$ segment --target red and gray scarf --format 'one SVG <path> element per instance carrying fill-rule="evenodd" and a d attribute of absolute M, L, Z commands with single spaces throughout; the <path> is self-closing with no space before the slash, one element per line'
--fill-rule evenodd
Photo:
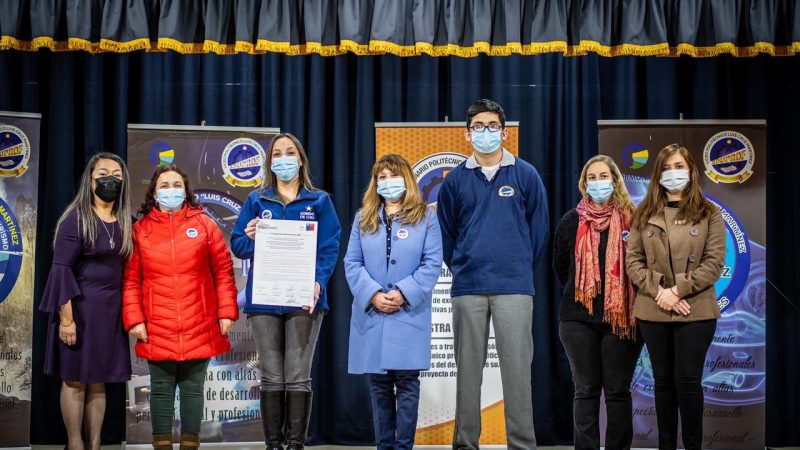
<path fill-rule="evenodd" d="M 601 291 L 598 252 L 601 232 L 609 229 L 605 263 L 604 301 L 604 314 L 603 321 L 612 325 L 613 333 L 623 338 L 633 339 L 635 334 L 635 320 L 632 313 L 635 294 L 634 288 L 626 273 L 624 260 L 627 244 L 622 233 L 629 231 L 629 223 L 622 211 L 610 204 L 600 210 L 585 197 L 576 208 L 579 218 L 575 249 L 575 300 L 587 308 L 590 315 L 593 315 L 593 300 Z"/>

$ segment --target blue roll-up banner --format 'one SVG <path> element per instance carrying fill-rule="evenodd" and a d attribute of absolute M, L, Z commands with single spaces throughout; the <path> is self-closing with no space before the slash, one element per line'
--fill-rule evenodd
<path fill-rule="evenodd" d="M 725 264 L 720 279 L 715 285 L 717 298 L 722 314 L 717 323 L 716 333 L 707 355 L 702 380 L 705 399 L 703 448 L 748 449 L 763 449 L 765 444 L 766 276 L 766 123 L 762 121 L 599 121 L 599 153 L 612 156 L 619 166 L 634 203 L 638 204 L 645 195 L 653 168 L 652 164 L 661 148 L 678 142 L 689 150 L 698 167 L 704 192 L 708 198 L 720 207 L 727 231 Z M 642 353 L 633 378 L 634 447 L 658 447 L 652 371 L 646 346 Z"/>
<path fill-rule="evenodd" d="M 40 114 L 0 112 L 0 425 L 0 447 L 20 447 L 29 445 L 31 390 L 33 294 L 38 192 Z"/>

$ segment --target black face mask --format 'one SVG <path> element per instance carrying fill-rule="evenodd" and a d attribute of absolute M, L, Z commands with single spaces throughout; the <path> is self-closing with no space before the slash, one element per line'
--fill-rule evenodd
<path fill-rule="evenodd" d="M 122 186 L 122 181 L 113 176 L 106 176 L 95 179 L 96 186 L 94 192 L 100 199 L 106 202 L 112 202 L 118 199 Z"/>

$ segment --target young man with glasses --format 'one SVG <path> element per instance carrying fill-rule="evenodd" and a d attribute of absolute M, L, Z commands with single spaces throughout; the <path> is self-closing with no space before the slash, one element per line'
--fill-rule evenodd
<path fill-rule="evenodd" d="M 502 148 L 502 143 L 508 136 L 503 109 L 494 101 L 482 98 L 468 108 L 465 139 L 473 145 L 473 155 L 449 172 L 439 192 L 437 212 L 442 232 L 444 260 L 451 270 L 453 278 L 451 290 L 455 352 L 457 368 L 457 399 L 453 449 L 478 449 L 481 428 L 480 405 L 482 375 L 487 353 L 490 318 L 494 324 L 495 340 L 501 370 L 508 449 L 535 449 L 531 386 L 531 366 L 533 354 L 532 322 L 535 269 L 545 250 L 548 239 L 548 218 L 546 193 L 536 168 Z"/>

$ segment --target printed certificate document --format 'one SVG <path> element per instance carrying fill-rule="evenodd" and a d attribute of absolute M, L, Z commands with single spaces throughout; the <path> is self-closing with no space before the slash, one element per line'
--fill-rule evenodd
<path fill-rule="evenodd" d="M 261 219 L 256 226 L 252 294 L 252 304 L 278 306 L 312 306 L 314 297 L 317 238 L 317 221 L 276 220 Z"/>

